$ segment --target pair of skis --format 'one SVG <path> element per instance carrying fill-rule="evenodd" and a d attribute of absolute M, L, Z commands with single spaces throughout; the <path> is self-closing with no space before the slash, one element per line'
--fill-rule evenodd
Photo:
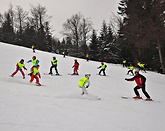
<path fill-rule="evenodd" d="M 44 75 L 57 76 L 61 76 L 61 74 L 54 74 L 44 73 Z"/>
<path fill-rule="evenodd" d="M 151 100 L 153 99 L 149 100 L 143 99 L 142 97 L 140 98 L 136 98 L 124 96 L 120 97 L 123 99 L 128 99 L 137 100 L 141 100 L 151 102 L 161 102 L 157 100 Z"/>

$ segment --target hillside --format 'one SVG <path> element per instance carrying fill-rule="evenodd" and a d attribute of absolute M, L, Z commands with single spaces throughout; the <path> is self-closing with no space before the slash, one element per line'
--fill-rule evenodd
<path fill-rule="evenodd" d="M 124 68 L 120 65 L 106 63 L 108 66 L 106 71 L 107 77 L 95 75 L 100 71 L 96 68 L 100 66 L 100 62 L 89 61 L 89 62 L 83 59 L 76 58 L 80 64 L 79 76 L 71 76 L 67 74 L 73 72 L 73 63 L 75 58 L 68 56 L 65 58 L 61 55 L 44 52 L 37 50 L 35 54 L 29 49 L 3 43 L 0 43 L 0 62 L 1 60 L 0 69 L 0 112 L 0 127 L 1 131 L 158 131 L 164 131 L 165 127 L 165 121 L 164 117 L 165 103 L 164 95 L 165 89 L 165 76 L 154 72 L 141 73 L 147 78 L 146 89 L 155 102 L 147 102 L 142 100 L 122 99 L 121 96 L 134 97 L 133 87 L 135 86 L 135 82 L 128 82 L 123 79 L 128 78 L 133 77 L 126 75 L 128 69 Z M 27 75 L 30 71 L 31 63 L 25 63 L 28 70 L 25 73 L 27 78 L 23 79 L 19 71 L 14 78 L 10 77 L 11 73 L 15 70 L 15 66 L 18 61 L 23 58 L 27 62 L 34 54 L 40 60 L 40 72 L 42 76 L 40 80 L 44 86 L 39 87 L 29 83 L 30 77 Z M 84 76 L 85 73 L 91 73 L 91 79 L 90 77 L 91 84 L 87 90 L 90 96 L 81 96 L 81 89 L 77 85 L 79 79 Z M 59 73 L 63 76 L 56 76 L 42 75 L 49 72 L 50 62 L 53 56 L 56 56 L 58 60 L 58 67 Z M 95 100 L 96 96 L 101 98 L 101 100 Z M 139 91 L 143 98 L 145 98 L 141 91 Z"/>

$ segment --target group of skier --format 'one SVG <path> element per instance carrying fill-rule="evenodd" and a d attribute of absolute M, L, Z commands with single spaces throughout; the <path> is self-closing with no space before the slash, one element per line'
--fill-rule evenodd
<path fill-rule="evenodd" d="M 40 68 L 39 64 L 39 60 L 35 57 L 37 56 L 33 56 L 31 60 L 27 61 L 27 63 L 31 62 L 32 64 L 32 68 L 31 66 L 30 73 L 27 75 L 30 75 L 30 81 L 28 81 L 32 83 L 34 79 L 36 79 L 36 83 L 38 86 L 42 86 L 41 85 L 39 81 L 39 77 L 40 79 L 41 77 L 39 70 L 39 66 Z M 28 69 L 26 68 L 24 63 L 24 59 L 21 59 L 16 65 L 16 70 L 12 73 L 11 77 L 15 77 L 13 76 L 19 71 L 20 71 L 23 77 L 24 80 L 25 78 L 25 74 L 23 70 L 23 69 L 26 70 Z"/>
<path fill-rule="evenodd" d="M 142 89 L 142 91 L 146 97 L 146 99 L 144 100 L 148 101 L 152 101 L 151 97 L 150 96 L 147 92 L 145 88 L 146 79 L 143 75 L 139 73 L 139 69 L 136 69 L 134 73 L 133 72 L 134 68 L 131 64 L 130 67 L 130 69 L 127 74 L 129 74 L 129 72 L 131 72 L 133 76 L 135 72 L 135 76 L 132 78 L 125 78 L 126 81 L 135 81 L 137 85 L 136 86 L 135 88 L 134 86 L 134 91 L 136 96 L 132 98 L 137 99 L 142 99 L 142 98 L 139 93 L 138 90 L 141 89 Z M 82 88 L 82 95 L 87 94 L 88 94 L 86 90 L 86 88 L 88 88 L 90 84 L 90 83 L 89 79 L 91 75 L 89 74 L 85 74 L 85 77 L 81 78 L 78 83 L 78 86 Z M 101 68 L 100 72 L 99 70 L 99 74 L 100 76 L 102 71 L 103 73 L 103 75 L 106 76 L 105 71 L 105 70 L 107 66 L 104 62 L 101 62 L 101 66 L 98 67 L 98 69 Z"/>
<path fill-rule="evenodd" d="M 151 101 L 150 95 L 146 92 L 145 87 L 146 78 L 142 75 L 139 72 L 139 68 L 137 71 L 137 68 L 133 74 L 134 66 L 130 64 L 129 69 L 130 70 L 126 73 L 129 74 L 130 71 L 134 77 L 129 79 L 127 78 L 124 79 L 127 81 L 134 81 L 138 84 L 137 85 L 134 89 L 136 96 L 132 98 L 137 99 L 141 99 L 140 95 L 138 91 L 138 89 L 142 89 L 142 91 L 146 97 L 147 102 L 148 101 Z M 39 71 L 39 67 L 40 67 L 39 63 L 40 61 L 35 57 L 37 56 L 33 56 L 32 59 L 28 60 L 27 63 L 32 63 L 32 68 L 31 66 L 30 73 L 27 75 L 30 75 L 30 81 L 28 82 L 32 83 L 35 78 L 36 81 L 36 85 L 41 86 L 39 79 L 40 77 L 41 79 L 41 75 Z M 87 94 L 89 94 L 88 93 L 86 89 L 87 88 L 89 87 L 90 83 L 89 79 L 91 75 L 89 74 L 85 74 L 85 76 L 80 79 L 78 83 L 78 85 L 82 90 L 82 95 Z M 16 65 L 16 69 L 11 75 L 11 77 L 15 77 L 13 76 L 19 71 L 20 71 L 23 77 L 24 80 L 25 78 L 25 74 L 23 70 L 27 70 L 24 63 L 24 59 L 21 59 Z M 56 57 L 52 57 L 54 58 L 51 61 L 51 65 L 49 74 L 52 75 L 53 75 L 53 68 L 55 69 L 56 75 L 61 75 L 58 73 L 57 64 L 58 61 Z M 101 65 L 96 69 L 100 69 L 98 75 L 101 75 L 106 76 L 105 69 L 106 71 L 107 65 L 103 62 L 101 62 Z M 78 73 L 79 63 L 76 58 L 74 61 L 74 65 L 72 66 L 73 70 L 73 74 L 70 75 L 79 75 Z M 135 77 L 134 75 L 135 72 Z M 101 74 L 102 73 L 104 74 Z"/>
<path fill-rule="evenodd" d="M 136 69 L 133 65 L 133 64 L 130 63 L 128 64 L 126 59 L 125 59 L 121 62 L 123 63 L 123 67 L 128 67 L 129 71 L 128 69 L 127 75 L 129 75 L 130 72 L 133 76 L 134 77 L 127 79 L 129 78 L 125 78 L 126 81 L 135 81 L 137 85 L 138 86 L 134 87 L 134 92 L 136 96 L 132 98 L 137 99 L 142 99 L 142 98 L 139 93 L 138 90 L 141 89 L 142 89 L 142 91 L 146 97 L 146 101 L 152 101 L 152 98 L 151 100 L 150 96 L 146 91 L 145 87 L 146 79 L 143 75 L 138 72 L 143 71 L 146 73 L 145 68 L 143 63 L 139 62 L 137 62 Z"/>

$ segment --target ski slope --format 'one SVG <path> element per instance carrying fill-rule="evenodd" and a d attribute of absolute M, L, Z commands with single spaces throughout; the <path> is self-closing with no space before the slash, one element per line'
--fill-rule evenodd
<path fill-rule="evenodd" d="M 100 66 L 100 62 L 89 61 L 89 62 L 83 59 L 76 58 L 80 65 L 79 72 L 80 76 L 72 76 L 67 74 L 73 72 L 74 57 L 69 57 L 63 58 L 63 55 L 54 54 L 36 50 L 34 54 L 31 49 L 3 43 L 0 43 L 0 62 L 1 60 L 0 69 L 0 130 L 3 131 L 165 131 L 165 125 L 165 76 L 154 72 L 141 73 L 147 78 L 146 89 L 155 102 L 148 102 L 141 100 L 136 100 L 130 99 L 126 100 L 121 98 L 121 96 L 134 97 L 133 87 L 136 85 L 135 82 L 128 82 L 123 79 L 133 77 L 126 75 L 128 69 L 124 68 L 120 65 L 106 63 L 108 67 L 106 71 L 107 77 L 96 75 L 99 71 L 96 67 Z M 30 71 L 31 63 L 26 63 L 35 54 L 40 61 L 40 70 L 41 76 L 40 83 L 46 86 L 39 87 L 29 83 L 30 77 L 27 75 Z M 79 79 L 84 76 L 85 73 L 91 73 L 90 86 L 87 90 L 90 96 L 81 96 L 81 90 L 77 85 Z M 20 72 L 17 73 L 14 78 L 10 77 L 11 73 L 15 71 L 15 65 L 22 57 L 25 61 L 27 72 L 25 70 L 26 78 L 23 80 Z M 51 65 L 50 61 L 54 55 L 58 60 L 58 71 L 63 76 L 55 76 L 43 75 L 44 73 L 48 73 Z M 101 100 L 95 100 L 96 96 L 101 98 Z M 141 97 L 145 98 L 140 89 Z"/>

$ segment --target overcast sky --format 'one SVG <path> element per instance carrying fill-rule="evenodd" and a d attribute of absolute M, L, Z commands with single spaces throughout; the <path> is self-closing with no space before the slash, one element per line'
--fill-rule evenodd
<path fill-rule="evenodd" d="M 103 20 L 104 20 L 108 23 L 112 14 L 112 12 L 116 14 L 117 10 L 118 4 L 120 0 L 0 0 L 0 13 L 2 14 L 9 9 L 10 2 L 14 7 L 17 5 L 21 6 L 24 10 L 25 11 L 30 11 L 30 4 L 36 6 L 39 4 L 47 9 L 47 14 L 50 16 L 52 16 L 50 24 L 52 25 L 54 30 L 53 34 L 58 38 L 59 38 L 62 36 L 58 33 L 62 30 L 62 26 L 65 21 L 69 18 L 71 18 L 71 16 L 80 12 L 86 18 L 91 18 L 91 20 L 93 24 L 94 29 L 99 30 L 101 28 Z"/>

